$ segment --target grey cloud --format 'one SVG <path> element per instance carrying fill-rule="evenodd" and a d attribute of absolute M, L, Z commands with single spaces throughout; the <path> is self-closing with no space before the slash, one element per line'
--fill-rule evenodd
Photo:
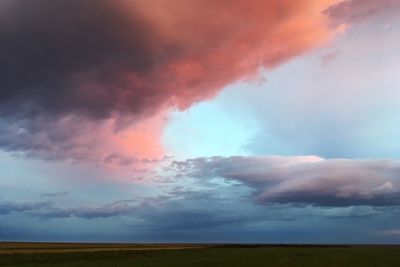
<path fill-rule="evenodd" d="M 58 218 L 74 217 L 87 219 L 100 218 L 104 218 L 128 215 L 133 213 L 141 203 L 137 203 L 137 200 L 121 200 L 102 205 L 71 207 L 73 208 L 57 206 L 55 202 L 47 201 L 49 202 L 23 202 L 1 201 L 0 204 L 0 215 L 4 215 L 12 213 L 27 213 L 33 216 L 47 219 Z"/>
<path fill-rule="evenodd" d="M 68 195 L 70 193 L 67 191 L 59 191 L 61 192 L 48 193 L 44 193 L 39 196 L 41 197 L 63 197 Z"/>
<path fill-rule="evenodd" d="M 108 165 L 109 164 L 123 166 L 127 167 L 134 164 L 138 163 L 149 164 L 152 160 L 140 158 L 140 156 L 125 152 L 121 152 L 121 148 L 113 142 L 112 137 L 119 138 L 119 123 L 117 118 L 111 118 L 107 120 L 99 121 L 91 121 L 75 115 L 69 115 L 58 119 L 52 119 L 45 117 L 15 120 L 0 117 L 0 149 L 30 158 L 38 158 L 46 160 L 59 160 L 70 159 L 77 162 L 91 162 Z"/>
<path fill-rule="evenodd" d="M 2 60 L 0 70 L 0 148 L 7 151 L 20 152 L 27 156 L 49 159 L 69 159 L 97 161 L 110 160 L 107 155 L 100 159 L 94 158 L 98 151 L 94 151 L 93 142 L 87 140 L 82 144 L 80 140 L 99 132 L 100 127 L 94 127 L 95 122 L 101 123 L 110 118 L 132 115 L 131 121 L 137 121 L 141 118 L 157 112 L 170 96 L 161 86 L 143 82 L 155 67 L 163 64 L 174 51 L 173 47 L 164 46 L 157 36 L 157 30 L 153 29 L 142 15 L 137 13 L 133 0 L 131 8 L 127 8 L 128 0 L 107 0 L 103 1 L 83 0 L 62 1 L 58 0 L 39 0 L 35 1 L 9 0 L 0 2 L 0 56 Z M 113 161 L 126 164 L 135 161 L 124 156 L 120 160 L 114 156 Z"/>
<path fill-rule="evenodd" d="M 132 215 L 133 212 L 137 209 L 138 205 L 132 204 L 131 201 L 116 201 L 105 205 L 91 206 L 85 206 L 70 208 L 52 207 L 42 212 L 35 213 L 34 215 L 44 218 L 52 219 L 53 218 L 59 218 L 74 217 L 87 219 L 104 218 Z"/>
<path fill-rule="evenodd" d="M 387 160 L 359 160 L 333 159 L 327 160 L 312 156 L 296 157 L 270 157 L 256 156 L 254 157 L 234 157 L 224 158 L 220 157 L 195 159 L 179 162 L 173 164 L 180 175 L 186 175 L 200 178 L 215 177 L 238 180 L 255 190 L 255 199 L 262 204 L 280 203 L 300 203 L 321 206 L 347 206 L 356 205 L 387 206 L 400 205 L 400 162 Z"/>
<path fill-rule="evenodd" d="M 5 6 L 2 2 L 5 11 L 1 14 L 2 29 L 0 33 L 0 55 L 2 62 L 0 69 L 0 94 L 1 114 L 9 116 L 31 117 L 36 114 L 52 116 L 71 113 L 80 113 L 93 117 L 108 117 L 111 111 L 128 109 L 141 110 L 144 104 L 140 95 L 145 96 L 146 92 L 142 90 L 133 91 L 128 99 L 120 99 L 130 81 L 124 76 L 129 70 L 137 73 L 146 72 L 154 63 L 154 48 L 148 25 L 136 14 L 134 9 L 128 10 L 122 6 L 123 1 L 108 1 L 76 0 L 68 1 L 50 0 L 26 1 L 16 0 Z"/>
<path fill-rule="evenodd" d="M 256 205 L 248 199 L 241 199 L 241 193 L 234 193 L 230 189 L 231 197 L 224 198 L 219 194 L 220 188 L 215 188 L 206 191 L 203 198 L 200 191 L 191 191 L 180 188 L 171 188 L 171 196 L 147 197 L 121 200 L 103 204 L 81 206 L 63 207 L 54 202 L 43 208 L 26 210 L 7 215 L 0 218 L 0 236 L 7 236 L 7 227 L 14 222 L 18 222 L 22 231 L 8 235 L 15 239 L 20 237 L 17 235 L 23 231 L 29 230 L 37 234 L 34 240 L 56 238 L 57 233 L 61 233 L 62 239 L 70 240 L 71 236 L 78 240 L 84 240 L 87 233 L 93 240 L 102 241 L 106 238 L 114 242 L 124 240 L 131 242 L 135 241 L 174 242 L 182 241 L 193 242 L 267 242 L 282 242 L 288 231 L 301 235 L 301 239 L 294 238 L 291 242 L 305 240 L 312 235 L 319 241 L 322 233 L 326 235 L 332 232 L 329 227 L 338 227 L 342 239 L 347 236 L 341 231 L 341 225 L 345 225 L 346 231 L 360 230 L 359 225 L 384 217 L 384 214 L 396 215 L 392 208 L 358 207 L 317 207 L 301 204 L 283 204 L 275 203 L 267 207 Z M 328 229 L 319 229 L 319 235 L 315 233 L 315 229 L 310 222 L 316 223 L 323 222 L 324 226 L 328 225 Z M 14 203 L 14 207 L 26 205 L 25 203 Z M 28 225 L 22 221 L 36 222 Z M 221 188 L 228 186 L 220 184 Z M 215 197 L 208 197 L 211 193 Z M 92 227 L 96 222 L 96 229 Z M 115 230 L 110 232 L 110 227 Z M 5 223 L 3 229 L 1 223 Z"/>
<path fill-rule="evenodd" d="M 0 201 L 0 215 L 4 215 L 15 212 L 19 212 L 34 211 L 43 209 L 47 209 L 51 206 L 51 202 L 36 202 L 28 203 L 30 202 L 18 203 L 10 201 Z"/>

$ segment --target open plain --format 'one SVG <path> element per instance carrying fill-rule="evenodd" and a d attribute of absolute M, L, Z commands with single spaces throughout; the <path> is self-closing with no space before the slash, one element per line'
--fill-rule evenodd
<path fill-rule="evenodd" d="M 361 266 L 400 266 L 400 246 L 362 246 L 340 245 L 336 246 L 324 245 L 262 245 L 183 244 L 91 244 L 69 243 L 0 243 L 0 266 L 9 267 L 18 267 L 22 266 L 31 267 L 47 266 L 58 267 L 146 267 L 154 266 L 173 267 L 199 267 L 216 266 L 220 267 L 259 266 Z"/>

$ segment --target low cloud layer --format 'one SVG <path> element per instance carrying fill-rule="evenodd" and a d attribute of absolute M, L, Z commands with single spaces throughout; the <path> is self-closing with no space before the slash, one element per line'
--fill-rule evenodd
<path fill-rule="evenodd" d="M 121 201 L 117 201 L 103 205 L 89 206 L 83 206 L 70 208 L 58 206 L 55 202 L 51 201 L 41 202 L 22 202 L 0 201 L 0 215 L 4 215 L 14 213 L 27 213 L 32 215 L 32 216 L 49 219 L 58 218 L 65 218 L 72 217 L 88 219 L 113 217 L 127 215 L 131 215 L 139 205 L 132 200 L 125 200 Z"/>
<path fill-rule="evenodd" d="M 308 204 L 318 206 L 350 206 L 355 205 L 388 206 L 400 205 L 400 162 L 387 160 L 358 160 L 336 159 L 325 159 L 313 156 L 285 157 L 267 157 L 228 157 L 200 158 L 174 163 L 174 167 L 180 175 L 204 178 L 222 177 L 226 179 L 232 179 L 242 182 L 255 190 L 255 199 L 260 203 L 266 204 L 277 203 L 293 203 Z"/>
<path fill-rule="evenodd" d="M 27 212 L 35 210 L 39 210 L 43 208 L 48 208 L 51 206 L 51 202 L 26 202 L 20 203 L 9 201 L 5 201 L 1 200 L 0 203 L 0 215 L 11 214 L 9 213 L 18 212 Z"/>
<path fill-rule="evenodd" d="M 152 197 L 125 199 L 99 203 L 83 204 L 73 204 L 70 194 L 62 199 L 51 198 L 46 202 L 40 202 L 44 198 L 11 200 L 0 200 L 0 237 L 9 240 L 49 240 L 58 239 L 76 241 L 105 241 L 103 240 L 137 242 L 145 240 L 155 242 L 283 242 L 282 237 L 287 241 L 304 241 L 312 235 L 318 242 L 323 231 L 325 237 L 330 234 L 322 229 L 314 229 L 314 223 L 322 222 L 329 227 L 339 227 L 346 224 L 346 231 L 354 234 L 354 230 L 360 231 L 360 222 L 372 222 L 391 213 L 397 219 L 397 212 L 392 208 L 381 208 L 361 206 L 343 207 L 315 207 L 311 205 L 274 204 L 269 206 L 257 205 L 249 201 L 246 187 L 233 183 L 224 183 L 220 181 L 209 181 L 206 188 L 203 180 L 197 181 L 198 189 L 193 191 L 176 189 L 166 190 L 166 194 Z M 340 231 L 339 242 L 346 235 Z M 292 234 L 287 236 L 289 230 Z M 362 232 L 365 236 L 364 228 Z"/>

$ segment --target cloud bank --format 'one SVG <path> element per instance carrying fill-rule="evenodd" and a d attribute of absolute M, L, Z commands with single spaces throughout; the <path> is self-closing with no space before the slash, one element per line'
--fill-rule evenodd
<path fill-rule="evenodd" d="M 308 204 L 318 206 L 330 206 L 334 207 L 358 205 L 373 206 L 394 206 L 400 204 L 400 162 L 387 160 L 358 160 L 336 159 L 325 159 L 314 156 L 284 157 L 273 156 L 256 156 L 252 157 L 228 157 L 200 158 L 179 162 L 173 164 L 179 175 L 202 178 L 222 177 L 226 179 L 233 179 L 248 185 L 255 190 L 255 201 L 264 204 L 278 203 L 282 204 L 291 203 Z"/>

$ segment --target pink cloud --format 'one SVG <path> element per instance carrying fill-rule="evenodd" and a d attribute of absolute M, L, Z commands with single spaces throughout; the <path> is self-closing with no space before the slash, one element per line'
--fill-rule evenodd
<path fill-rule="evenodd" d="M 116 143 L 116 150 L 131 148 L 129 155 L 153 156 L 163 153 L 158 140 L 164 123 L 154 118 L 173 108 L 186 109 L 194 103 L 212 98 L 225 86 L 236 81 L 257 77 L 259 70 L 263 68 L 273 68 L 313 49 L 327 44 L 337 32 L 343 31 L 343 25 L 332 27 L 329 17 L 323 12 L 339 0 L 274 0 L 270 1 L 262 0 L 247 1 L 243 0 L 220 1 L 174 0 L 131 1 L 119 0 L 97 2 L 87 0 L 62 2 L 46 0 L 39 0 L 34 3 L 17 0 L 0 5 L 2 23 L 4 30 L 0 35 L 0 57 L 4 60 L 0 72 L 0 118 L 7 122 L 0 137 L 0 145 L 3 149 L 32 152 L 47 150 L 65 151 L 66 156 L 81 158 L 82 151 L 94 151 L 90 157 L 96 157 L 100 154 L 95 146 L 109 147 L 108 143 Z M 129 131 L 111 131 L 110 124 L 114 124 L 124 120 L 129 126 Z M 26 133 L 24 141 L 12 138 L 14 132 Z M 78 123 L 78 125 L 65 127 L 65 122 Z"/>

